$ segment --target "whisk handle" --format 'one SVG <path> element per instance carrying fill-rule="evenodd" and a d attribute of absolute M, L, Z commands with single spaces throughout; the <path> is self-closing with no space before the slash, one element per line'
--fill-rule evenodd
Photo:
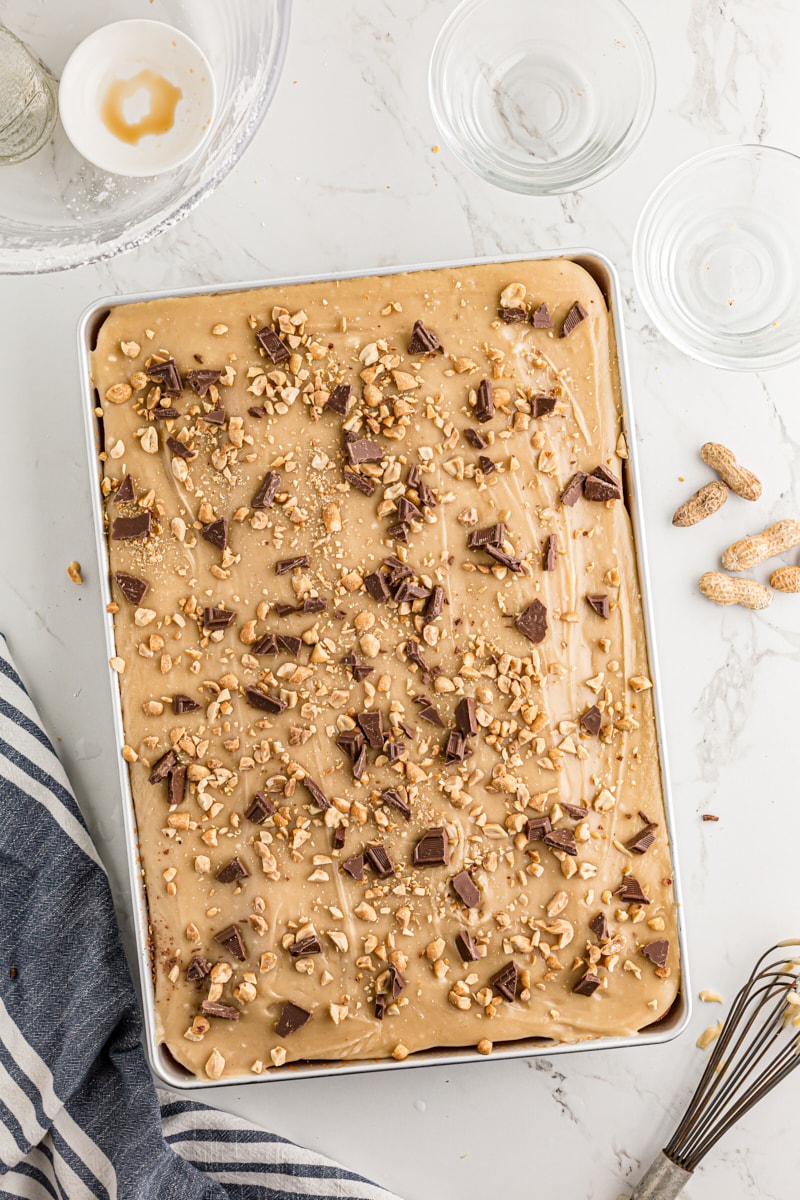
<path fill-rule="evenodd" d="M 631 1196 L 631 1200 L 675 1200 L 691 1177 L 693 1173 L 674 1163 L 662 1150 L 655 1159 Z"/>

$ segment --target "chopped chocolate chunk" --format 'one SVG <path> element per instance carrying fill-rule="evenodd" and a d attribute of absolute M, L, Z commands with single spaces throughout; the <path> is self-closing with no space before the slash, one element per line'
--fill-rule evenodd
<path fill-rule="evenodd" d="M 356 715 L 357 724 L 362 731 L 372 749 L 380 750 L 383 746 L 384 740 L 383 715 L 380 711 L 374 711 L 370 710 Z"/>
<path fill-rule="evenodd" d="M 413 601 L 419 599 L 425 599 L 430 596 L 431 590 L 413 583 L 408 580 L 403 580 L 395 592 L 394 597 L 395 602 L 399 604 Z"/>
<path fill-rule="evenodd" d="M 534 418 L 538 418 L 549 415 L 554 411 L 557 401 L 555 396 L 549 396 L 542 393 L 538 393 L 533 397 L 532 404 L 532 414 Z"/>
<path fill-rule="evenodd" d="M 289 350 L 271 326 L 266 326 L 256 332 L 256 339 L 274 364 L 278 364 L 289 359 L 290 355 Z"/>
<path fill-rule="evenodd" d="M 271 633 L 267 633 L 252 646 L 252 653 L 257 656 L 276 655 L 279 651 L 277 636 Z"/>
<path fill-rule="evenodd" d="M 422 648 L 420 643 L 413 639 L 409 639 L 406 643 L 405 650 L 409 660 L 420 668 L 420 670 L 427 674 L 431 671 L 422 653 Z"/>
<path fill-rule="evenodd" d="M 340 850 L 344 847 L 346 835 L 346 830 L 342 825 L 333 830 L 332 837 L 332 850 L 336 851 Z"/>
<path fill-rule="evenodd" d="M 422 519 L 422 514 L 419 508 L 405 497 L 399 497 L 397 503 L 398 520 L 405 522 Z"/>
<path fill-rule="evenodd" d="M 536 598 L 515 618 L 515 625 L 519 632 L 534 644 L 542 643 L 547 632 L 547 610 L 544 604 Z"/>
<path fill-rule="evenodd" d="M 358 756 L 365 743 L 364 736 L 359 729 L 341 731 L 336 740 L 336 744 L 353 760 Z"/>
<path fill-rule="evenodd" d="M 201 537 L 212 545 L 223 551 L 226 549 L 228 542 L 228 522 L 226 518 L 220 518 L 204 526 L 201 531 Z"/>
<path fill-rule="evenodd" d="M 669 951 L 670 943 L 668 939 L 658 939 L 640 948 L 641 954 L 648 959 L 658 968 L 663 969 L 666 965 Z"/>
<path fill-rule="evenodd" d="M 396 789 L 390 788 L 381 792 L 380 799 L 381 803 L 385 804 L 400 813 L 407 822 L 411 817 L 411 808 Z"/>
<path fill-rule="evenodd" d="M 275 605 L 275 612 L 278 617 L 282 618 L 300 611 L 302 606 L 290 604 L 289 603 L 277 602 Z"/>
<path fill-rule="evenodd" d="M 135 606 L 139 606 L 150 586 L 148 582 L 137 577 L 119 571 L 114 574 L 115 580 L 125 599 Z"/>
<path fill-rule="evenodd" d="M 358 781 L 362 778 L 366 770 L 366 758 L 367 756 L 366 745 L 363 745 L 359 751 L 353 763 L 352 771 L 354 779 Z"/>
<path fill-rule="evenodd" d="M 271 505 L 279 489 L 281 482 L 281 475 L 273 471 L 267 471 L 261 484 L 251 500 L 251 506 L 255 509 L 268 509 Z"/>
<path fill-rule="evenodd" d="M 311 1019 L 311 1013 L 293 1002 L 286 1002 L 283 1006 L 280 1016 L 275 1026 L 275 1032 L 278 1037 L 283 1038 L 289 1036 L 304 1026 Z"/>
<path fill-rule="evenodd" d="M 424 616 L 425 624 L 428 624 L 436 620 L 443 612 L 445 600 L 445 591 L 443 586 L 436 584 L 431 592 L 424 609 Z"/>
<path fill-rule="evenodd" d="M 584 495 L 587 500 L 597 502 L 603 502 L 622 499 L 622 485 L 615 475 L 603 465 L 599 465 L 585 480 Z"/>
<path fill-rule="evenodd" d="M 474 736 L 478 731 L 478 726 L 474 697 L 468 696 L 460 699 L 455 708 L 455 718 L 459 731 L 465 736 Z"/>
<path fill-rule="evenodd" d="M 198 419 L 208 424 L 217 425 L 223 425 L 225 420 L 225 411 L 221 405 L 217 404 L 214 408 L 199 415 Z"/>
<path fill-rule="evenodd" d="M 237 924 L 232 924 L 215 935 L 214 940 L 225 947 L 232 956 L 243 962 L 246 961 L 246 950 Z"/>
<path fill-rule="evenodd" d="M 405 743 L 401 742 L 389 742 L 387 746 L 387 751 L 390 762 L 395 762 L 400 760 L 406 751 Z"/>
<path fill-rule="evenodd" d="M 560 334 L 560 338 L 566 338 L 582 321 L 588 317 L 588 312 L 584 306 L 577 300 L 569 310 L 564 320 Z"/>
<path fill-rule="evenodd" d="M 495 406 L 494 402 L 492 381 L 486 377 L 480 384 L 477 390 L 477 395 L 474 413 L 476 420 L 482 424 L 491 420 L 495 414 Z"/>
<path fill-rule="evenodd" d="M 173 710 L 176 715 L 181 715 L 185 713 L 199 710 L 201 706 L 196 700 L 185 694 L 179 693 L 174 695 L 172 700 Z"/>
<path fill-rule="evenodd" d="M 331 393 L 324 407 L 341 415 L 346 416 L 350 405 L 351 393 L 352 389 L 350 384 L 340 384 L 335 387 Z"/>
<path fill-rule="evenodd" d="M 193 957 L 186 971 L 186 979 L 191 982 L 200 980 L 209 974 L 211 969 L 211 965 L 201 954 Z"/>
<path fill-rule="evenodd" d="M 650 901 L 647 897 L 640 882 L 632 875 L 626 875 L 623 879 L 617 893 L 621 901 L 625 903 L 633 903 L 645 905 L 649 905 Z"/>
<path fill-rule="evenodd" d="M 305 775 L 302 780 L 303 785 L 309 793 L 317 807 L 323 810 L 329 809 L 331 805 L 330 801 L 321 788 L 310 776 Z"/>
<path fill-rule="evenodd" d="M 367 678 L 373 673 L 375 669 L 367 664 L 358 660 L 355 655 L 352 655 L 353 661 L 349 664 L 352 676 L 355 682 L 360 682 Z"/>
<path fill-rule="evenodd" d="M 212 1017 L 229 1020 L 236 1021 L 240 1020 L 240 1013 L 238 1009 L 232 1006 L 206 1000 L 202 1002 L 202 1010 L 205 1015 Z"/>
<path fill-rule="evenodd" d="M 488 442 L 480 432 L 472 427 L 468 427 L 464 432 L 464 436 L 473 448 L 479 450 L 486 448 Z"/>
<path fill-rule="evenodd" d="M 303 643 L 300 637 L 293 635 L 277 634 L 277 642 L 280 648 L 293 657 L 298 657 L 300 651 Z"/>
<path fill-rule="evenodd" d="M 408 544 L 408 526 L 402 522 L 398 522 L 388 527 L 386 532 L 388 537 L 403 544 Z"/>
<path fill-rule="evenodd" d="M 303 602 L 302 610 L 305 615 L 317 614 L 327 610 L 328 605 L 328 601 L 321 597 L 308 597 Z"/>
<path fill-rule="evenodd" d="M 236 612 L 219 607 L 208 606 L 203 609 L 203 631 L 213 631 L 228 628 L 234 621 L 236 617 Z"/>
<path fill-rule="evenodd" d="M 543 841 L 547 835 L 551 832 L 552 827 L 550 817 L 546 815 L 529 819 L 526 824 L 525 834 L 528 842 L 539 841 Z"/>
<path fill-rule="evenodd" d="M 368 497 L 372 496 L 376 489 L 376 485 L 370 478 L 358 474 L 345 468 L 343 472 L 344 478 L 347 482 Z"/>
<path fill-rule="evenodd" d="M 571 819 L 577 821 L 585 819 L 588 815 L 588 811 L 585 807 L 562 801 L 561 800 L 560 806 L 566 815 Z"/>
<path fill-rule="evenodd" d="M 221 376 L 221 370 L 205 369 L 199 370 L 195 369 L 187 372 L 185 376 L 185 381 L 194 392 L 201 398 L 205 398 L 211 386 L 216 384 L 219 380 Z"/>
<path fill-rule="evenodd" d="M 467 756 L 467 744 L 464 735 L 457 730 L 450 730 L 447 736 L 444 748 L 444 757 L 445 765 L 450 765 L 463 762 Z"/>
<path fill-rule="evenodd" d="M 478 460 L 480 469 L 485 476 L 489 476 L 495 473 L 497 469 L 497 465 L 487 456 L 480 455 Z"/>
<path fill-rule="evenodd" d="M 544 571 L 551 572 L 555 570 L 557 566 L 558 554 L 558 543 L 555 535 L 549 535 L 546 541 L 543 556 L 543 561 L 542 565 Z"/>
<path fill-rule="evenodd" d="M 436 507 L 438 502 L 432 489 L 426 482 L 421 482 L 418 487 L 418 493 L 421 505 L 430 508 Z"/>
<path fill-rule="evenodd" d="M 175 420 L 179 418 L 180 414 L 179 410 L 173 407 L 166 407 L 159 405 L 149 411 L 149 415 L 155 420 Z"/>
<path fill-rule="evenodd" d="M 116 540 L 139 540 L 149 538 L 151 531 L 151 512 L 147 510 L 133 516 L 127 517 L 116 517 L 113 521 L 111 527 L 111 539 Z"/>
<path fill-rule="evenodd" d="M 383 1020 L 387 1008 L 389 1004 L 389 997 L 385 994 L 381 993 L 377 993 L 374 998 L 375 1012 L 376 1019 Z"/>
<path fill-rule="evenodd" d="M 392 555 L 386 558 L 383 563 L 384 567 L 389 571 L 389 583 L 392 587 L 403 579 L 407 578 L 413 574 L 412 569 L 396 557 Z"/>
<path fill-rule="evenodd" d="M 484 551 L 494 560 L 500 565 L 505 567 L 515 573 L 520 573 L 522 570 L 522 564 L 520 559 L 510 555 L 496 546 L 490 544 L 483 547 Z"/>
<path fill-rule="evenodd" d="M 585 472 L 578 471 L 571 478 L 561 495 L 561 504 L 572 508 L 584 493 L 584 489 L 587 476 Z"/>
<path fill-rule="evenodd" d="M 368 593 L 377 603 L 384 603 L 390 598 L 390 592 L 383 573 L 375 571 L 364 577 L 364 583 Z"/>
<path fill-rule="evenodd" d="M 303 554 L 288 559 L 280 560 L 275 563 L 275 574 L 281 576 L 296 569 L 308 567 L 311 564 L 308 555 Z"/>
<path fill-rule="evenodd" d="M 262 824 L 277 811 L 276 806 L 263 792 L 257 792 L 254 796 L 250 805 L 245 813 L 245 817 L 252 822 L 258 824 Z"/>
<path fill-rule="evenodd" d="M 181 377 L 174 359 L 170 357 L 167 361 L 153 364 L 145 369 L 149 380 L 159 386 L 162 396 L 179 396 L 183 389 Z"/>
<path fill-rule="evenodd" d="M 408 353 L 413 355 L 434 353 L 442 349 L 441 342 L 435 333 L 427 328 L 420 319 L 414 323 L 408 347 Z"/>
<path fill-rule="evenodd" d="M 468 548 L 474 549 L 490 545 L 501 546 L 506 537 L 506 525 L 502 522 L 497 522 L 491 526 L 475 530 L 468 535 Z"/>
<path fill-rule="evenodd" d="M 177 767 L 169 774 L 167 782 L 167 797 L 169 805 L 172 806 L 182 803 L 185 796 L 185 792 L 187 776 L 187 767 L 182 765 Z"/>
<path fill-rule="evenodd" d="M 577 856 L 578 851 L 575 836 L 572 830 L 562 829 L 553 829 L 543 837 L 544 844 L 553 849 L 560 850 L 571 856 Z"/>
<path fill-rule="evenodd" d="M 386 451 L 374 441 L 366 438 L 359 438 L 346 444 L 345 449 L 351 465 L 355 466 L 367 463 L 379 462 L 385 457 Z"/>
<path fill-rule="evenodd" d="M 657 827 L 652 823 L 647 825 L 634 836 L 625 843 L 627 849 L 633 854 L 643 855 L 655 841 L 655 836 L 654 829 Z"/>
<path fill-rule="evenodd" d="M 446 830 L 442 827 L 434 827 L 426 831 L 417 842 L 413 851 L 412 860 L 413 866 L 445 866 L 449 864 L 449 842 Z"/>
<path fill-rule="evenodd" d="M 527 310 L 523 307 L 500 307 L 498 310 L 498 316 L 501 321 L 508 324 L 526 322 L 528 318 Z"/>
<path fill-rule="evenodd" d="M 251 406 L 247 411 L 250 416 L 260 420 L 266 416 L 266 409 L 262 406 Z"/>
<path fill-rule="evenodd" d="M 118 488 L 114 494 L 113 501 L 116 505 L 120 505 L 124 503 L 133 503 L 135 500 L 135 492 L 131 474 L 126 474 L 123 479 Z"/>
<path fill-rule="evenodd" d="M 535 328 L 546 329 L 552 328 L 553 324 L 547 304 L 543 302 L 533 312 L 531 316 L 531 323 Z"/>
<path fill-rule="evenodd" d="M 287 702 L 277 697 L 264 692 L 259 688 L 253 685 L 250 685 L 245 688 L 245 694 L 248 701 L 252 707 L 277 715 L 284 711 L 287 706 Z"/>
<path fill-rule="evenodd" d="M 364 856 L 366 862 L 380 878 L 388 878 L 395 874 L 395 867 L 385 846 L 381 845 L 370 845 L 366 848 Z"/>
<path fill-rule="evenodd" d="M 418 710 L 418 716 L 423 720 L 429 723 L 437 726 L 441 728 L 445 728 L 445 723 L 435 706 L 426 701 Z"/>
<path fill-rule="evenodd" d="M 177 753 L 174 749 L 170 749 L 164 755 L 160 757 L 152 767 L 149 779 L 149 784 L 155 784 L 166 779 L 170 773 L 178 767 L 179 763 Z"/>
<path fill-rule="evenodd" d="M 198 451 L 188 446 L 178 438 L 170 436 L 166 440 L 166 445 L 169 450 L 179 458 L 190 461 L 197 457 Z"/>
<path fill-rule="evenodd" d="M 471 962 L 478 961 L 480 956 L 476 944 L 473 939 L 471 934 L 468 930 L 464 929 L 459 931 L 455 938 L 455 945 L 457 953 L 463 962 Z"/>
<path fill-rule="evenodd" d="M 342 864 L 342 870 L 358 882 L 362 881 L 364 877 L 364 855 L 358 855 L 345 860 Z"/>
<path fill-rule="evenodd" d="M 455 893 L 465 907 L 471 909 L 477 907 L 480 901 L 480 892 L 469 873 L 465 869 L 453 877 L 450 882 Z"/>
<path fill-rule="evenodd" d="M 297 958 L 306 957 L 322 953 L 322 946 L 317 934 L 311 934 L 294 943 L 289 948 L 289 954 L 293 957 Z"/>
<path fill-rule="evenodd" d="M 589 997 L 601 986 L 601 981 L 599 977 L 591 971 L 587 971 L 580 980 L 577 981 L 572 990 L 574 994 Z"/>
<path fill-rule="evenodd" d="M 407 985 L 407 982 L 394 963 L 391 963 L 388 968 L 389 976 L 389 990 L 393 1000 L 397 1000 L 401 993 Z"/>
<path fill-rule="evenodd" d="M 516 998 L 518 983 L 518 969 L 516 963 L 512 961 L 490 978 L 490 985 L 508 1001 L 513 1002 Z"/>
<path fill-rule="evenodd" d="M 586 598 L 588 604 L 598 615 L 607 620 L 610 615 L 610 603 L 608 594 L 601 594 L 587 593 Z"/>
<path fill-rule="evenodd" d="M 580 718 L 580 726 L 588 733 L 593 736 L 598 736 L 600 732 L 602 724 L 602 715 L 597 705 L 592 705 L 589 709 L 584 712 Z"/>
<path fill-rule="evenodd" d="M 222 883 L 231 883 L 243 878 L 248 877 L 249 873 L 239 858 L 235 856 L 218 871 L 215 876 L 218 881 Z"/>
<path fill-rule="evenodd" d="M 605 913 L 601 911 L 590 921 L 589 926 L 590 930 L 594 933 L 600 942 L 604 942 L 609 939 L 610 933 L 607 918 Z"/>

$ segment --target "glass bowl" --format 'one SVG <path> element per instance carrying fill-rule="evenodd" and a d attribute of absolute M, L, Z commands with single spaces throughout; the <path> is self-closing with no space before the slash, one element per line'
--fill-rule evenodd
<path fill-rule="evenodd" d="M 201 46 L 211 63 L 217 88 L 217 109 L 211 131 L 196 155 L 184 164 L 155 178 L 130 178 L 109 174 L 91 165 L 70 145 L 59 122 L 50 143 L 29 161 L 0 168 L 0 273 L 21 274 L 55 271 L 107 258 L 136 246 L 179 221 L 221 182 L 243 153 L 267 111 L 278 82 L 287 43 L 291 0 L 150 0 L 146 16 L 178 26 Z M 8 0 L 3 6 L 3 20 L 57 77 L 75 45 L 100 25 L 142 15 L 142 0 L 82 0 L 82 4 L 55 4 L 50 0 Z"/>
<path fill-rule="evenodd" d="M 796 216 L 800 207 L 800 158 L 786 151 L 759 145 L 734 145 L 705 152 L 684 163 L 665 178 L 646 203 L 635 233 L 633 256 L 636 285 L 646 311 L 661 333 L 678 348 L 703 362 L 728 369 L 753 370 L 783 365 L 800 356 L 800 227 Z"/>
<path fill-rule="evenodd" d="M 587 186 L 607 176 L 630 154 L 649 122 L 655 95 L 655 70 L 651 49 L 642 28 L 620 0 L 466 0 L 449 16 L 435 44 L 429 70 L 429 95 L 434 117 L 444 142 L 464 164 L 492 184 L 527 195 L 553 195 Z"/>

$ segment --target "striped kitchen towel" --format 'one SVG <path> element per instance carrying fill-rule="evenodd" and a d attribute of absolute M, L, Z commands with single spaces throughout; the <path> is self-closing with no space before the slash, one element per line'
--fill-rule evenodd
<path fill-rule="evenodd" d="M 60 763 L 0 635 L 0 1197 L 67 1200 L 275 1200 L 300 1196 L 312 1200 L 393 1200 L 387 1192 L 352 1172 L 244 1121 L 191 1101 L 155 1091 L 141 1042 L 141 1020 L 116 921 L 108 881 Z"/>

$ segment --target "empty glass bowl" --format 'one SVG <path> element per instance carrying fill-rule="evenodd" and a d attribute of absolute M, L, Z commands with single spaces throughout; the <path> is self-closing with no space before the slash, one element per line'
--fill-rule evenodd
<path fill-rule="evenodd" d="M 198 153 L 182 165 L 153 178 L 133 178 L 110 174 L 85 161 L 69 142 L 58 123 L 51 142 L 26 162 L 0 168 L 0 273 L 14 274 L 52 271 L 96 261 L 130 249 L 177 222 L 218 185 L 236 163 L 261 122 L 277 87 L 287 42 L 291 0 L 154 0 L 143 6 L 141 0 L 84 0 L 79 4 L 33 3 L 29 0 L 3 0 L 3 20 L 57 77 L 75 45 L 100 25 L 142 15 L 177 26 L 201 46 L 212 65 L 217 91 L 217 107 L 210 132 Z"/>
<path fill-rule="evenodd" d="M 648 124 L 655 96 L 655 70 L 650 46 L 638 22 L 621 0 L 464 0 L 449 17 L 437 38 L 430 65 L 429 86 L 432 109 L 443 140 L 463 163 L 492 184 L 523 194 L 548 195 L 575 190 L 603 179 L 629 155 Z"/>
<path fill-rule="evenodd" d="M 706 152 L 687 161 L 667 176 L 652 194 L 641 215 L 634 240 L 634 271 L 638 291 L 649 316 L 664 336 L 683 351 L 704 362 L 729 369 L 754 370 L 786 364 L 800 355 L 800 158 L 783 150 L 757 145 L 735 145 Z"/>

